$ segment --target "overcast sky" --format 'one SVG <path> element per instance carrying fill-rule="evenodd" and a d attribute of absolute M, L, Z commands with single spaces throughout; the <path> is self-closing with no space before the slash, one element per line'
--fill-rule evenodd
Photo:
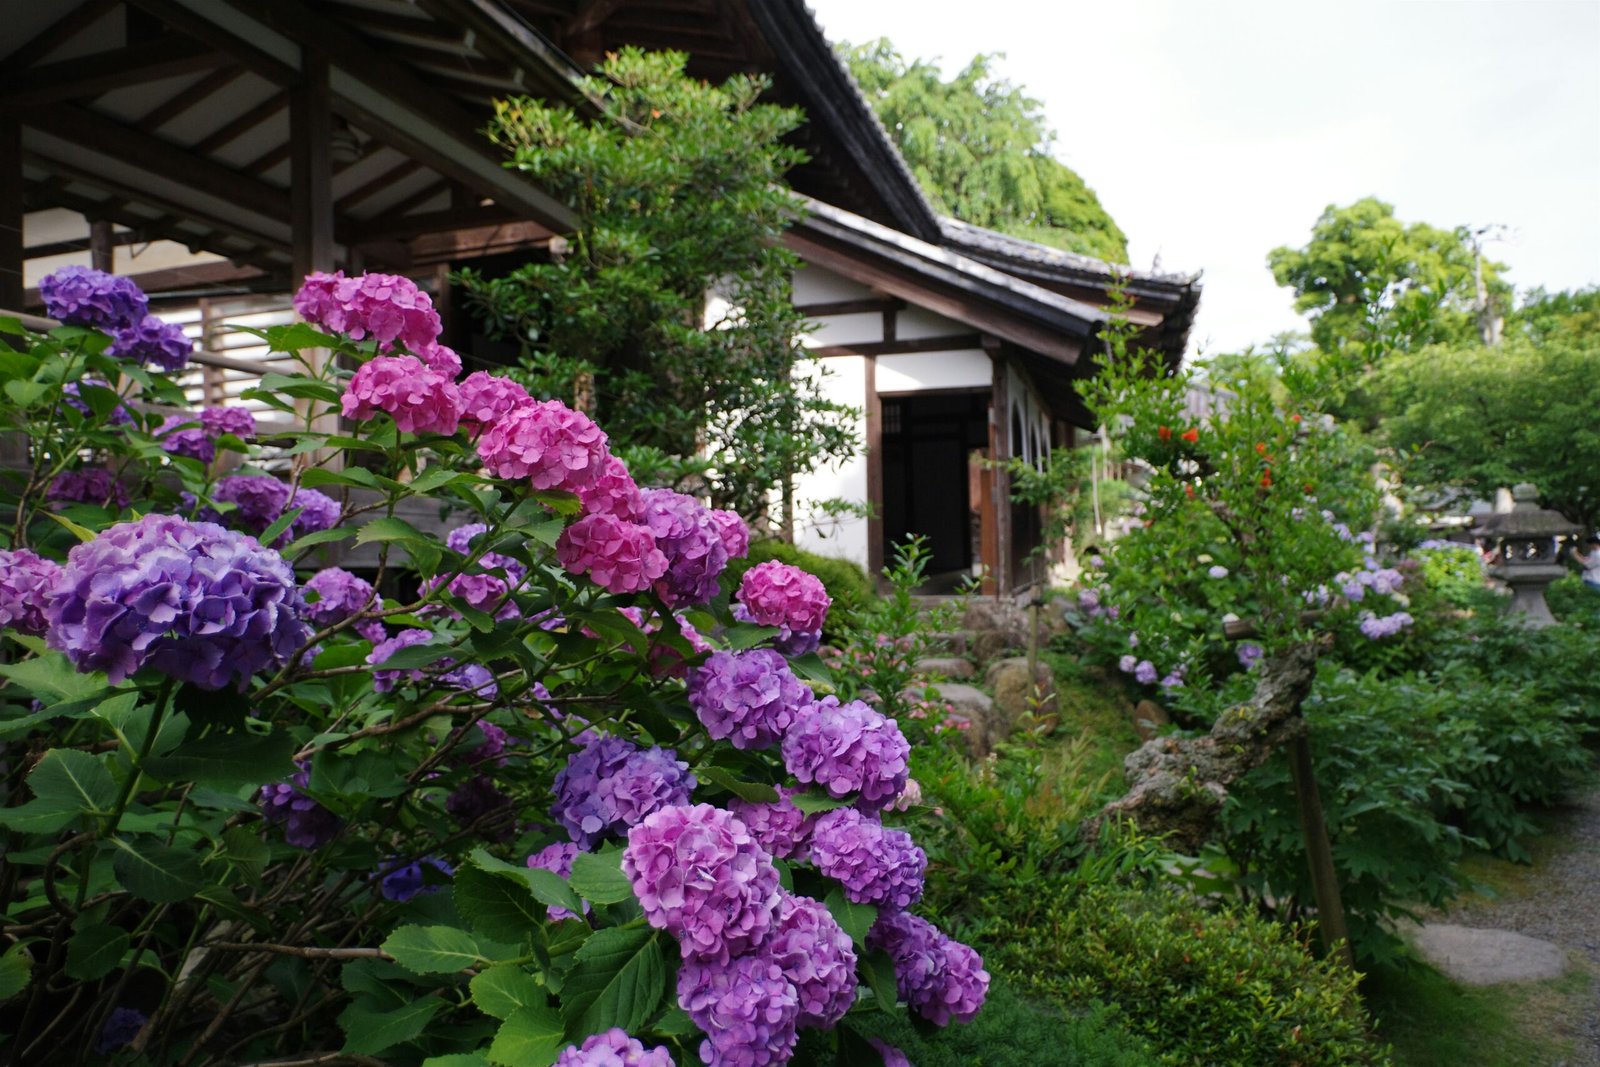
<path fill-rule="evenodd" d="M 1374 194 L 1396 206 L 1398 218 L 1441 226 L 1504 224 L 1510 237 L 1488 251 L 1508 266 L 1516 288 L 1567 289 L 1600 284 L 1600 0 L 1441 2 L 1418 0 L 1262 0 L 987 1 L 982 5 L 946 0 L 809 0 L 830 40 L 858 42 L 887 35 L 907 57 L 939 57 L 950 72 L 979 52 L 1005 52 L 999 71 L 1040 99 L 1058 136 L 1054 152 L 1088 182 L 1128 236 L 1134 266 L 1204 271 L 1204 295 L 1191 349 L 1227 352 L 1304 325 L 1265 267 L 1266 253 L 1280 245 L 1303 245 L 1323 208 Z"/>

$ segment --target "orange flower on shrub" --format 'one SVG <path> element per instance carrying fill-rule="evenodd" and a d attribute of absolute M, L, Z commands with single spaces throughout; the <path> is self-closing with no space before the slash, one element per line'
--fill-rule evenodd
<path fill-rule="evenodd" d="M 1191 428 L 1180 435 L 1183 440 L 1192 444 L 1197 443 L 1199 434 L 1198 430 Z"/>
<path fill-rule="evenodd" d="M 1171 428 L 1165 425 L 1158 426 L 1157 434 L 1159 439 L 1165 442 L 1170 440 L 1172 436 Z"/>

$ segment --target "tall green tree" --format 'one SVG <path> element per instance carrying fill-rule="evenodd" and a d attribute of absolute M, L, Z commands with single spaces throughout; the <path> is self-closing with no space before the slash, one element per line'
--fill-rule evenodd
<path fill-rule="evenodd" d="M 1423 223 L 1406 224 L 1395 218 L 1393 206 L 1371 196 L 1346 206 L 1329 205 L 1314 225 L 1310 241 L 1302 248 L 1279 247 L 1268 255 L 1268 264 L 1278 285 L 1294 289 L 1296 310 L 1311 316 L 1311 338 L 1324 352 L 1345 353 L 1373 364 L 1388 350 L 1408 351 L 1435 343 L 1460 343 L 1476 333 L 1477 280 L 1471 236 L 1464 227 L 1446 231 Z M 1481 265 L 1490 302 L 1502 310 L 1509 304 L 1509 288 L 1499 277 L 1504 265 L 1486 262 Z"/>
<path fill-rule="evenodd" d="M 800 343 L 804 325 L 789 296 L 795 261 L 778 240 L 799 206 L 782 179 L 805 156 L 782 140 L 803 121 L 800 110 L 759 103 L 766 79 L 738 75 L 716 86 L 686 76 L 684 55 L 625 49 L 609 56 L 584 87 L 605 106 L 594 119 L 526 97 L 500 102 L 488 134 L 509 160 L 570 206 L 580 221 L 565 254 L 551 262 L 530 264 L 495 279 L 467 270 L 459 277 L 493 334 L 520 342 L 525 382 L 546 396 L 578 397 L 631 456 L 654 455 L 659 469 L 699 471 L 717 503 L 753 518 L 796 476 L 854 451 L 854 411 L 828 401 Z"/>
<path fill-rule="evenodd" d="M 1117 263 L 1127 261 L 1126 237 L 1082 179 L 1049 153 L 1054 137 L 1037 100 L 995 72 L 997 55 L 979 55 L 948 82 L 937 66 L 924 60 L 906 60 L 885 38 L 860 46 L 840 45 L 841 55 L 936 209 L 971 223 Z"/>

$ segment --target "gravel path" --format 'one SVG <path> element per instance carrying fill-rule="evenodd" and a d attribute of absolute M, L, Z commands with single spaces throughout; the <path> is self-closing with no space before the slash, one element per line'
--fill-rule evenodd
<path fill-rule="evenodd" d="M 1566 1020 L 1575 1039 L 1574 1056 L 1563 1067 L 1600 1067 L 1600 789 L 1594 789 L 1562 811 L 1550 831 L 1559 844 L 1527 880 L 1526 891 L 1506 893 L 1497 899 L 1482 901 L 1452 911 L 1447 921 L 1468 927 L 1509 930 L 1552 942 L 1587 958 L 1593 980 L 1583 1016 Z"/>

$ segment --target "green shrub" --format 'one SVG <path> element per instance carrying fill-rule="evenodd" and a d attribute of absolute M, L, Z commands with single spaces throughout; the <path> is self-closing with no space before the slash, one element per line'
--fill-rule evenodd
<path fill-rule="evenodd" d="M 1472 606 L 1484 587 L 1483 559 L 1477 549 L 1469 544 L 1430 543 L 1429 547 L 1419 548 L 1412 557 L 1418 564 L 1423 585 L 1430 592 L 1455 606 L 1464 608 Z"/>
<path fill-rule="evenodd" d="M 1546 599 L 1554 615 L 1564 624 L 1592 632 L 1600 632 L 1600 592 L 1586 585 L 1578 575 L 1569 575 L 1553 583 L 1547 590 Z"/>
<path fill-rule="evenodd" d="M 1037 885 L 1014 888 L 1014 926 L 989 944 L 989 963 L 1018 981 L 1024 989 L 1069 1007 L 1099 1001 L 1116 1008 L 1120 1022 L 1155 1045 L 1161 1063 L 1175 1067 L 1341 1067 L 1388 1064 L 1388 1051 L 1372 1040 L 1356 987 L 1357 979 L 1330 961 L 1317 961 L 1281 926 L 1240 911 L 1209 912 L 1191 898 L 1172 891 L 1143 890 L 1107 884 L 1057 893 Z"/>
<path fill-rule="evenodd" d="M 912 1027 L 881 1013 L 863 1018 L 863 1031 L 901 1049 L 917 1067 L 1156 1067 L 1160 1062 L 1146 1041 L 1120 1026 L 1113 1011 L 1098 1005 L 1083 1014 L 1062 1011 L 1050 1004 L 1022 997 L 1008 980 L 996 975 L 984 1008 L 972 1023 L 935 1030 Z"/>
<path fill-rule="evenodd" d="M 786 542 L 773 539 L 752 541 L 747 559 L 731 561 L 722 582 L 725 589 L 736 590 L 745 572 L 757 564 L 773 560 L 801 568 L 819 578 L 833 601 L 825 629 L 830 636 L 853 623 L 857 614 L 876 599 L 873 584 L 862 567 L 850 560 L 811 553 Z"/>

